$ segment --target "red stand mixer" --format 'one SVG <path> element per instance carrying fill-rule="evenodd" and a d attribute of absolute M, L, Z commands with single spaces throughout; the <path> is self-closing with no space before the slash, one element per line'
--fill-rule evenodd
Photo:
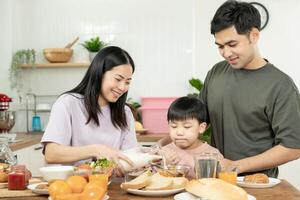
<path fill-rule="evenodd" d="M 15 123 L 15 112 L 13 111 L 8 111 L 10 102 L 12 102 L 12 99 L 6 95 L 0 93 L 0 134 L 3 133 L 8 133 L 14 125 Z"/>

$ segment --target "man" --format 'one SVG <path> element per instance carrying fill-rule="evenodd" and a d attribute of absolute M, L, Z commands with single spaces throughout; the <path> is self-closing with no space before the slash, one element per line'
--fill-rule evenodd
<path fill-rule="evenodd" d="M 260 34 L 260 15 L 257 9 L 247 2 L 228 1 L 219 7 L 214 16 L 211 23 L 211 33 L 215 38 L 215 44 L 218 46 L 220 54 L 225 58 L 225 61 L 219 62 L 209 71 L 205 80 L 204 86 L 200 94 L 200 98 L 207 106 L 210 118 L 212 129 L 212 145 L 218 148 L 225 158 L 220 164 L 224 166 L 229 165 L 236 165 L 239 173 L 246 174 L 256 172 L 261 172 L 266 174 L 271 177 L 277 177 L 278 173 L 277 166 L 299 158 L 300 154 L 300 97 L 299 92 L 291 78 L 282 72 L 267 60 L 260 55 L 257 45 Z"/>

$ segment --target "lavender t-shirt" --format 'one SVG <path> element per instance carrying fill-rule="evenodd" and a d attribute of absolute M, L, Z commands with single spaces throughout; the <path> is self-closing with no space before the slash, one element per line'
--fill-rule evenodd
<path fill-rule="evenodd" d="M 103 144 L 118 149 L 123 150 L 135 147 L 137 146 L 137 141 L 134 126 L 134 119 L 130 108 L 126 106 L 125 111 L 128 125 L 127 129 L 123 131 L 119 128 L 114 127 L 111 120 L 110 108 L 109 105 L 101 107 L 101 111 L 98 115 L 100 126 L 98 126 L 91 120 L 87 125 L 86 123 L 88 115 L 86 109 L 85 110 L 82 94 L 62 94 L 53 105 L 47 127 L 41 141 L 44 145 L 48 142 L 54 142 L 62 145 L 75 146 L 81 146 L 93 144 Z"/>

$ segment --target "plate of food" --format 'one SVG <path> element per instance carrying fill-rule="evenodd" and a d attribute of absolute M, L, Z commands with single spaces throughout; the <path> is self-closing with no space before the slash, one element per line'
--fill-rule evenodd
<path fill-rule="evenodd" d="M 199 197 L 196 196 L 188 192 L 184 192 L 177 194 L 174 196 L 174 200 L 200 200 Z M 248 194 L 247 197 L 248 199 L 246 200 L 255 200 L 257 199 L 253 196 Z"/>
<path fill-rule="evenodd" d="M 8 164 L 4 163 L 0 163 L 0 188 L 7 188 L 8 184 L 7 181 L 8 183 L 8 174 L 10 171 L 10 166 Z"/>
<path fill-rule="evenodd" d="M 122 183 L 121 188 L 125 190 L 129 193 L 144 196 L 148 196 L 159 197 L 172 195 L 180 192 L 184 190 L 184 187 L 188 181 L 185 177 L 167 177 L 163 175 L 162 176 L 159 172 L 152 174 L 151 170 L 148 170 L 142 174 L 138 176 L 134 179 L 130 181 Z"/>
<path fill-rule="evenodd" d="M 40 182 L 42 183 L 37 183 L 28 185 L 27 188 L 31 190 L 34 193 L 39 194 L 43 194 L 47 195 L 49 194 L 48 190 L 48 186 L 49 188 L 48 182 Z"/>
<path fill-rule="evenodd" d="M 264 174 L 260 173 L 256 173 L 256 174 L 244 176 L 237 177 L 237 185 L 242 186 L 240 187 L 255 188 L 269 188 L 274 186 L 280 183 L 281 181 L 278 179 L 269 177 Z"/>

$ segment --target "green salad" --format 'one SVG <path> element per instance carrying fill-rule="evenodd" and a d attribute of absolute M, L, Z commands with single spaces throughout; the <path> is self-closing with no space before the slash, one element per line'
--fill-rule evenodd
<path fill-rule="evenodd" d="M 97 159 L 96 161 L 92 161 L 90 164 L 90 167 L 94 169 L 99 168 L 107 168 L 112 167 L 114 166 L 114 162 L 109 160 L 105 158 L 100 158 L 102 159 Z"/>

